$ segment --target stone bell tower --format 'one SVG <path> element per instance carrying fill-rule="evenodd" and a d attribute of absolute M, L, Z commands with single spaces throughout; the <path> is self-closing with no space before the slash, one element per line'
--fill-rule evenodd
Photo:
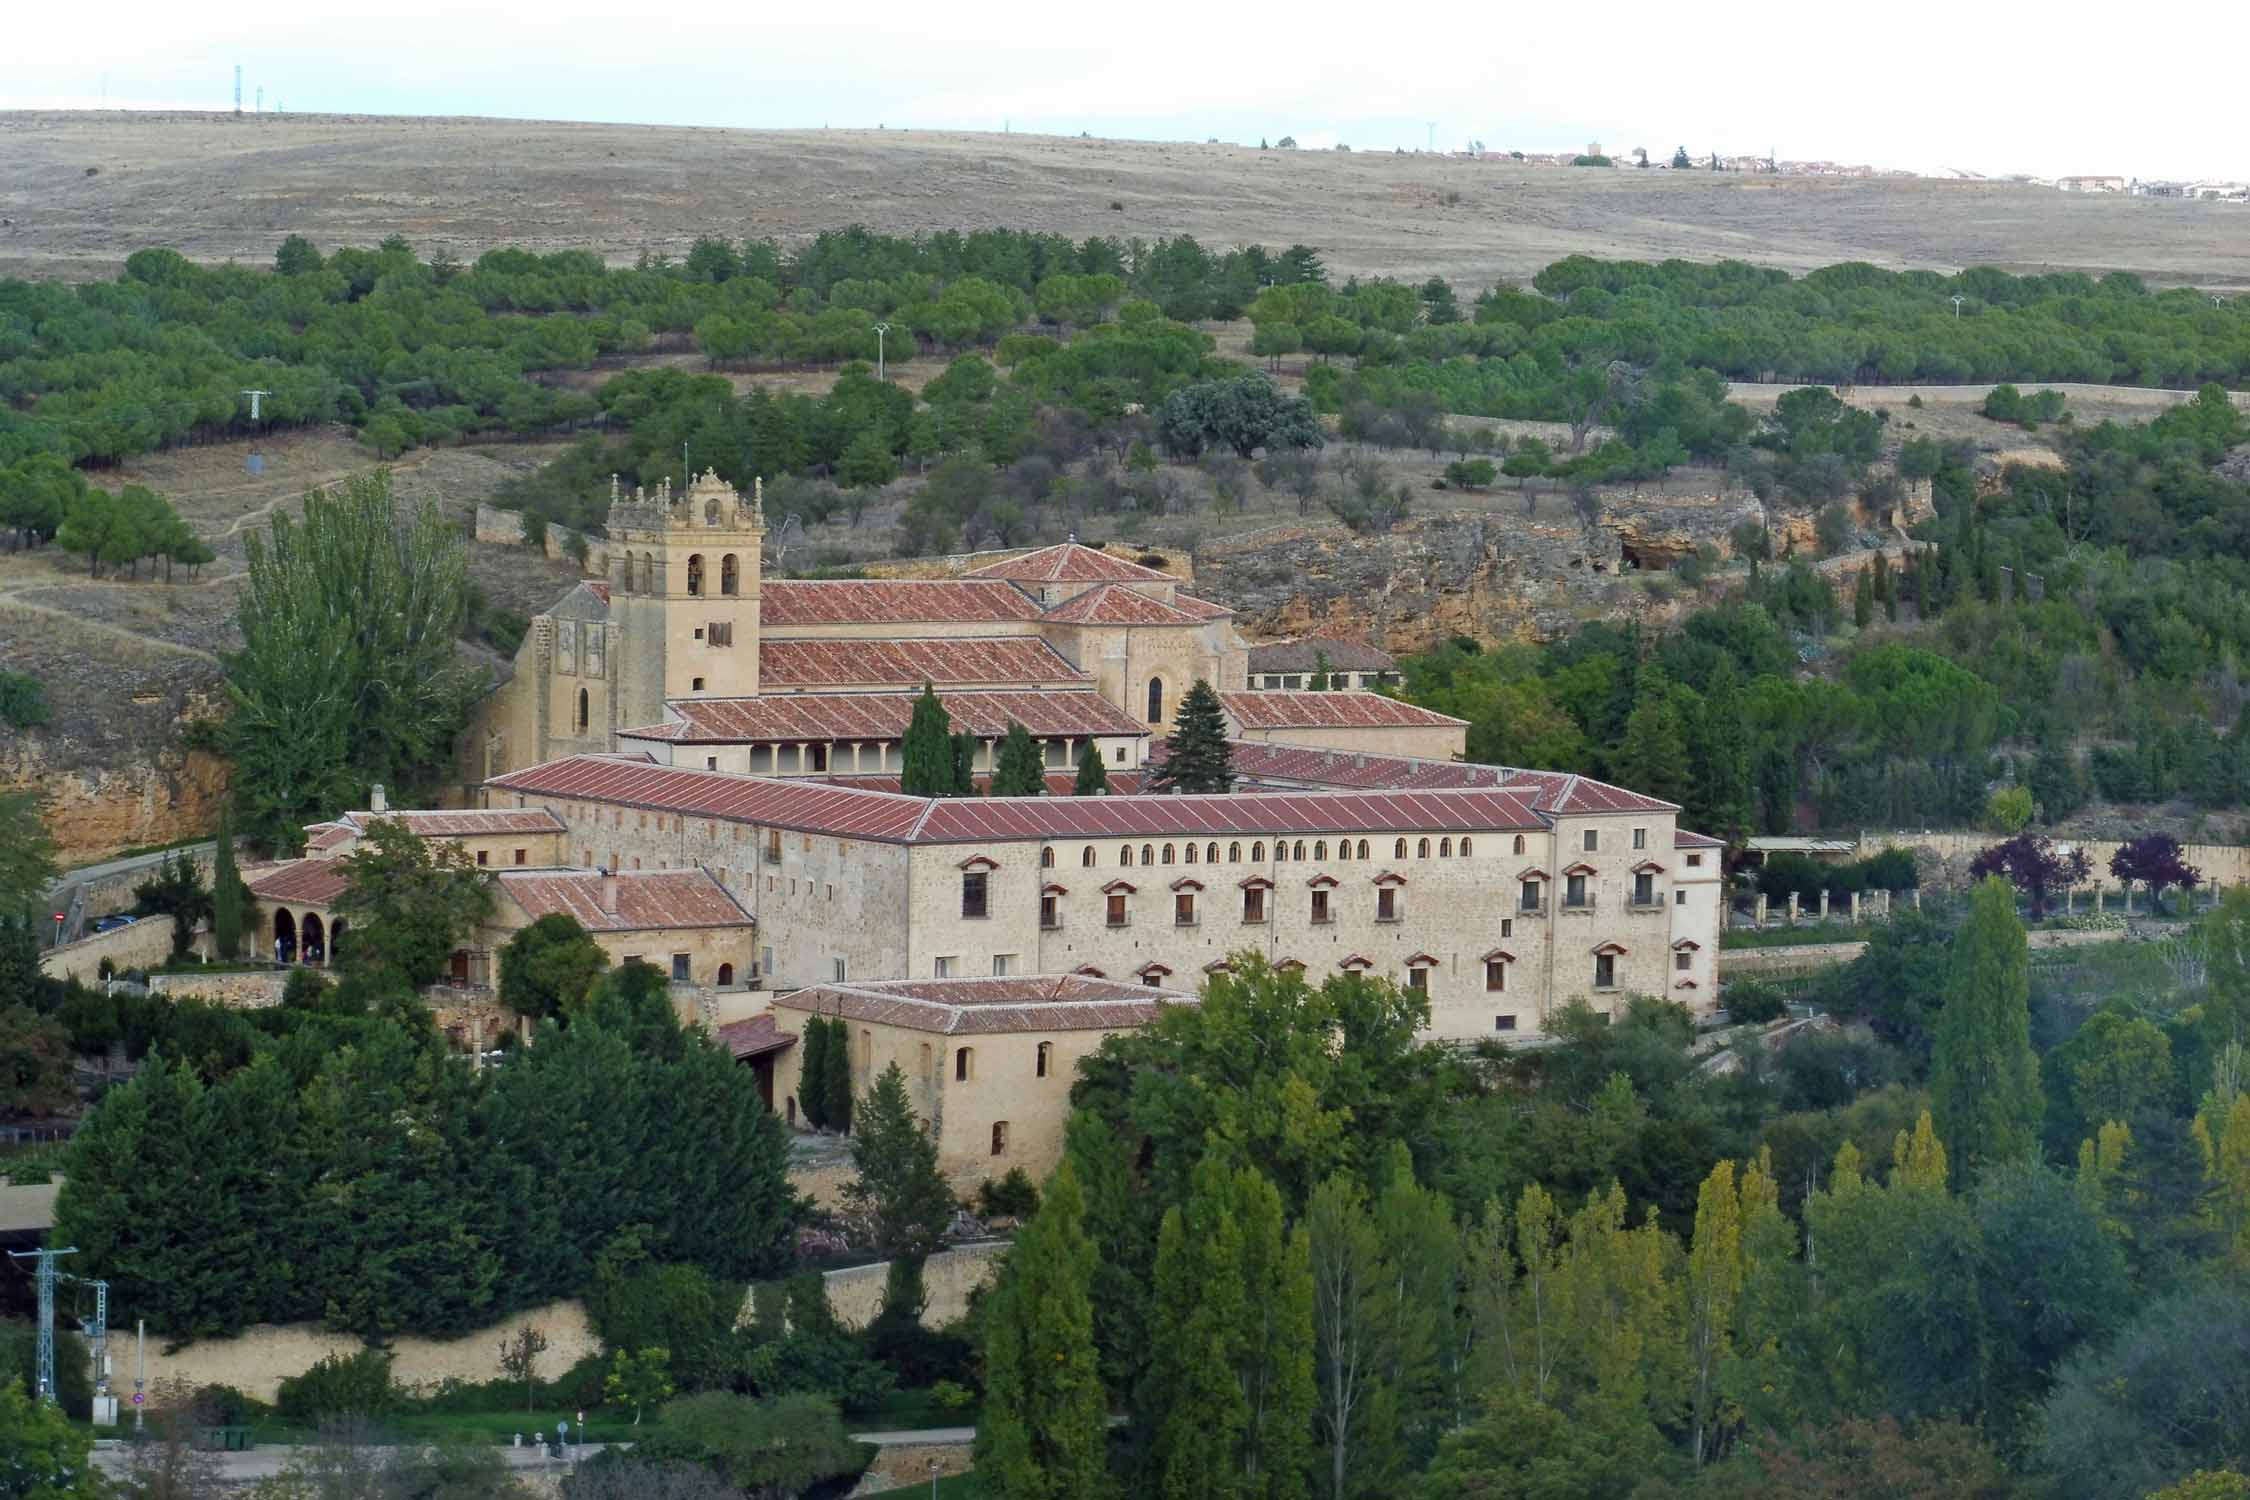
<path fill-rule="evenodd" d="M 667 481 L 654 492 L 621 493 L 614 478 L 609 516 L 611 617 L 620 630 L 617 688 L 621 724 L 630 727 L 660 722 L 666 698 L 754 696 L 759 690 L 758 651 L 762 541 L 765 528 L 760 480 L 748 500 L 708 469 L 677 495 Z"/>

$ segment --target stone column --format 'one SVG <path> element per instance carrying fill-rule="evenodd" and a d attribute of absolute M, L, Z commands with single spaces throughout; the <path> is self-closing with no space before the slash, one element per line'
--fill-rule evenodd
<path fill-rule="evenodd" d="M 2124 915 L 2131 916 L 2133 909 L 2132 897 L 2133 891 L 2132 882 L 2129 880 L 2121 881 Z"/>
<path fill-rule="evenodd" d="M 1917 912 L 1921 912 L 1923 905 L 1921 887 L 1917 886 L 1912 889 L 1912 907 Z"/>
<path fill-rule="evenodd" d="M 1830 891 L 1823 885 L 1818 894 L 1818 921 L 1824 925 L 1828 922 L 1830 915 Z"/>
<path fill-rule="evenodd" d="M 1845 917 L 1848 924 L 1856 927 L 1861 919 L 1860 900 L 1860 892 L 1847 892 L 1845 896 Z"/>
<path fill-rule="evenodd" d="M 1799 912 L 1799 894 L 1793 890 L 1788 894 L 1786 906 L 1786 917 L 1788 925 L 1794 927 L 1797 923 Z"/>
<path fill-rule="evenodd" d="M 1762 891 L 1755 894 L 1754 901 L 1755 926 L 1761 929 L 1765 927 L 1768 919 L 1769 909 L 1768 897 Z"/>
<path fill-rule="evenodd" d="M 2094 905 L 2094 915 L 2098 917 L 2104 913 L 2105 895 L 2105 889 L 2103 883 L 2098 880 L 2093 883 Z"/>
<path fill-rule="evenodd" d="M 2065 913 L 2066 919 L 2074 914 L 2074 903 L 2075 887 L 2065 887 Z"/>

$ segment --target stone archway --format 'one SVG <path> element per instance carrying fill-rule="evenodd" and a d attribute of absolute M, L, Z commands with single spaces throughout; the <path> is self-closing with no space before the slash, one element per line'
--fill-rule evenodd
<path fill-rule="evenodd" d="M 318 913 L 306 912 L 300 923 L 300 954 L 303 961 L 309 964 L 324 964 L 328 963 L 327 936 L 323 922 Z"/>
<path fill-rule="evenodd" d="M 298 935 L 296 922 L 292 914 L 286 909 L 277 909 L 273 917 L 274 955 L 276 962 L 286 963 L 295 962 L 298 949 Z"/>

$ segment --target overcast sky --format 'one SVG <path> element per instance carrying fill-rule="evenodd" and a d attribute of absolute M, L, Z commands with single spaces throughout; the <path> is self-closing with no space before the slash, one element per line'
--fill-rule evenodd
<path fill-rule="evenodd" d="M 2141 12 L 2150 30 L 2078 1 L 1909 0 L 1852 8 L 1794 0 L 1570 6 L 1326 3 L 1072 5 L 1008 0 L 922 7 L 886 0 L 841 5 L 552 3 L 484 5 L 407 0 L 364 8 L 181 5 L 175 0 L 114 0 L 95 9 L 49 4 L 14 6 L 0 51 L 0 107 L 230 108 L 233 64 L 243 64 L 246 108 L 256 87 L 289 111 L 449 114 L 768 128 L 875 125 L 1254 142 L 1262 136 L 1376 149 L 1484 141 L 1494 149 L 1561 150 L 1598 140 L 1613 151 L 1763 153 L 1921 170 L 2250 177 L 2250 123 L 2242 114 L 2239 64 L 2250 38 L 2250 6 L 2239 0 L 2179 0 Z"/>

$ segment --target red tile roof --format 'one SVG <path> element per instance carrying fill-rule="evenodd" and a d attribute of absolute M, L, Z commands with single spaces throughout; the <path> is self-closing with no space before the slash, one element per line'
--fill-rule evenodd
<path fill-rule="evenodd" d="M 1676 829 L 1674 836 L 1674 849 L 1718 849 L 1726 847 L 1722 840 L 1698 833 Z"/>
<path fill-rule="evenodd" d="M 621 872 L 609 878 L 594 870 L 509 870 L 499 872 L 500 889 L 534 920 L 556 913 L 568 914 L 589 931 L 634 932 L 755 925 L 754 920 L 712 876 L 703 870 Z M 617 882 L 617 912 L 604 911 L 600 897 L 605 877 Z"/>
<path fill-rule="evenodd" d="M 412 834 L 425 838 L 444 838 L 488 835 L 559 833 L 568 831 L 560 819 L 541 809 L 455 809 L 451 810 L 416 810 L 358 811 L 344 814 L 339 821 L 357 834 L 364 835 L 371 824 L 382 820 L 403 823 Z"/>
<path fill-rule="evenodd" d="M 790 742 L 836 740 L 898 740 L 904 736 L 918 693 L 808 693 L 747 698 L 669 700 L 667 707 L 684 721 L 620 731 L 622 737 L 692 743 Z M 955 692 L 942 695 L 954 729 L 997 739 L 1013 721 L 1037 736 L 1147 737 L 1149 730 L 1089 688 L 1040 691 Z"/>
<path fill-rule="evenodd" d="M 260 900 L 278 903 L 328 905 L 345 890 L 347 883 L 341 861 L 322 859 L 299 859 L 263 866 L 247 866 L 241 872 L 251 893 Z"/>
<path fill-rule="evenodd" d="M 915 689 L 927 682 L 942 688 L 953 684 L 1018 684 L 1036 686 L 1078 683 L 1090 680 L 1045 641 L 1032 636 L 965 639 L 836 640 L 762 640 L 759 651 L 760 688 L 766 695 L 788 689 L 890 685 Z"/>
<path fill-rule="evenodd" d="M 832 624 L 943 623 L 1026 621 L 1038 618 L 1040 606 L 1014 584 L 996 580 L 776 580 L 763 583 L 761 593 L 761 627 Z"/>
<path fill-rule="evenodd" d="M 1072 542 L 1042 548 L 973 569 L 963 576 L 973 579 L 994 579 L 1024 582 L 1099 582 L 1118 581 L 1171 582 L 1170 575 L 1101 550 Z"/>
<path fill-rule="evenodd" d="M 582 586 L 602 603 L 607 606 L 611 601 L 611 592 L 609 584 L 604 581 L 587 581 Z"/>
<path fill-rule="evenodd" d="M 759 1015 L 722 1024 L 713 1033 L 716 1040 L 728 1048 L 735 1060 L 740 1061 L 786 1049 L 796 1043 L 796 1036 L 778 1030 L 775 1017 L 770 1011 Z"/>
<path fill-rule="evenodd" d="M 1235 740 L 1229 742 L 1235 775 L 1272 784 L 1298 784 L 1313 787 L 1419 790 L 1480 787 L 1506 789 L 1526 793 L 1541 812 L 1574 816 L 1591 814 L 1677 811 L 1674 804 L 1575 774 L 1419 758 Z M 1152 743 L 1147 757 L 1151 766 L 1161 764 L 1168 751 L 1168 740 Z M 1718 840 L 1693 847 L 1722 847 Z M 1703 835 L 1683 834 L 1675 836 L 1699 840 Z"/>
<path fill-rule="evenodd" d="M 825 784 L 860 789 L 896 792 L 900 786 L 900 777 L 895 774 L 884 776 L 839 776 L 822 779 Z M 1110 795 L 1131 795 L 1139 792 L 1142 778 L 1139 772 L 1110 770 L 1106 779 Z M 1066 797 L 1072 795 L 1075 784 L 1075 772 L 1057 772 L 1046 775 L 1047 796 Z M 989 788 L 990 776 L 981 773 L 974 779 L 978 794 L 983 796 Z"/>
<path fill-rule="evenodd" d="M 1165 1004 L 1197 1004 L 1195 995 L 1083 975 L 885 981 L 821 986 L 775 997 L 776 1007 L 949 1035 L 1008 1032 L 1124 1029 L 1148 1024 Z"/>
<path fill-rule="evenodd" d="M 331 822 L 306 826 L 306 848 L 308 852 L 319 852 L 335 848 L 354 839 L 357 835 L 354 829 L 342 822 Z"/>
<path fill-rule="evenodd" d="M 1678 805 L 1573 773 L 1509 769 L 1509 784 L 1533 792 L 1541 811 L 1556 815 L 1577 816 L 1617 813 L 1678 811 Z"/>
<path fill-rule="evenodd" d="M 825 783 L 636 764 L 584 754 L 509 773 L 487 783 L 497 790 L 610 803 L 852 838 L 905 843 L 964 843 L 1041 839 L 1306 834 L 1344 832 L 1538 830 L 1547 826 L 1525 795 L 1517 791 L 1488 789 L 1417 792 L 1270 792 L 1234 795 L 922 799 Z"/>
<path fill-rule="evenodd" d="M 1045 611 L 1044 619 L 1060 623 L 1139 626 L 1196 625 L 1231 616 L 1231 610 L 1181 594 L 1169 603 L 1122 584 L 1102 584 L 1089 589 Z"/>
<path fill-rule="evenodd" d="M 1442 727 L 1465 726 L 1467 722 L 1375 693 L 1353 690 L 1340 692 L 1252 691 L 1223 692 L 1219 696 L 1224 710 L 1241 730 L 1310 727 L 1362 728 L 1369 727 Z"/>
<path fill-rule="evenodd" d="M 1250 646 L 1248 670 L 1253 674 L 1266 673 L 1310 672 L 1316 669 L 1321 657 L 1325 656 L 1332 670 L 1353 672 L 1386 671 L 1395 667 L 1395 657 L 1364 642 L 1314 636 Z"/>

